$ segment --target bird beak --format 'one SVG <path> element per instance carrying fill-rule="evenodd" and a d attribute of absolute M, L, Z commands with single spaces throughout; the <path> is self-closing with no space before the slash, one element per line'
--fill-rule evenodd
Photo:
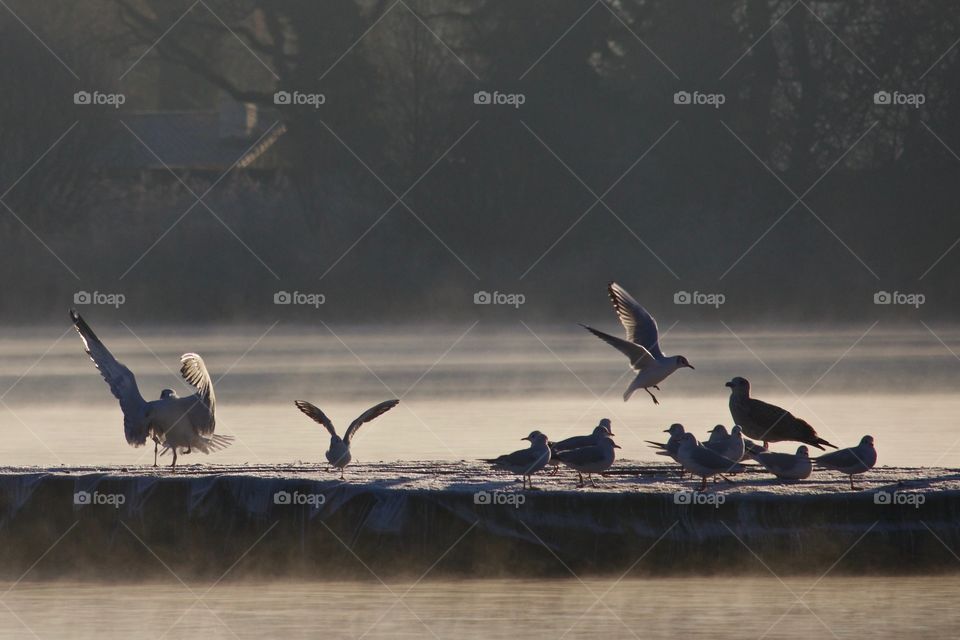
<path fill-rule="evenodd" d="M 686 366 L 689 368 L 694 369 L 696 368 L 691 364 L 688 363 Z"/>
<path fill-rule="evenodd" d="M 663 433 L 669 433 L 670 431 L 670 429 L 665 429 L 667 430 L 663 430 Z"/>
<path fill-rule="evenodd" d="M 615 435 L 612 431 L 608 433 L 610 434 L 608 435 L 612 436 L 616 436 Z"/>
<path fill-rule="evenodd" d="M 732 382 L 726 382 L 724 386 L 726 387 L 733 388 L 733 386 Z"/>
<path fill-rule="evenodd" d="M 613 444 L 613 448 L 617 448 L 618 449 L 623 448 L 621 447 L 615 443 Z"/>
<path fill-rule="evenodd" d="M 530 440 L 529 436 L 528 437 L 524 437 L 520 439 L 522 440 L 530 441 L 528 440 Z"/>

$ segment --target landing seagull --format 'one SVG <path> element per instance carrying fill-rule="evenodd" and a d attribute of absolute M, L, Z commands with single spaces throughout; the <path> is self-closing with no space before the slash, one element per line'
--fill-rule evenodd
<path fill-rule="evenodd" d="M 602 418 L 591 434 L 582 436 L 575 436 L 553 443 L 549 443 L 551 451 L 551 461 L 548 463 L 556 468 L 550 475 L 554 475 L 559 468 L 560 462 L 556 457 L 558 453 L 597 444 L 600 438 L 614 435 L 612 431 L 611 422 L 608 418 Z"/>
<path fill-rule="evenodd" d="M 819 466 L 846 474 L 850 479 L 851 490 L 855 489 L 853 482 L 853 475 L 864 473 L 873 468 L 877 460 L 877 454 L 874 444 L 874 437 L 865 434 L 857 447 L 846 448 L 820 456 L 814 460 Z"/>
<path fill-rule="evenodd" d="M 350 450 L 351 440 L 361 425 L 378 417 L 399 404 L 398 398 L 382 402 L 367 410 L 354 420 L 347 429 L 343 438 L 338 435 L 332 422 L 321 410 L 309 402 L 298 400 L 294 403 L 301 412 L 326 428 L 330 435 L 330 445 L 325 455 L 327 460 L 331 466 L 340 470 L 340 479 L 344 479 L 344 468 L 351 462 L 352 458 Z"/>
<path fill-rule="evenodd" d="M 163 389 L 159 400 L 145 401 L 138 388 L 134 374 L 115 358 L 76 311 L 71 309 L 70 316 L 88 354 L 118 400 L 124 416 L 124 432 L 128 444 L 137 447 L 144 445 L 149 436 L 155 443 L 155 467 L 157 463 L 158 446 L 164 446 L 163 453 L 169 450 L 174 454 L 171 468 L 175 469 L 178 452 L 187 454 L 196 449 L 206 454 L 225 448 L 233 442 L 233 436 L 215 435 L 215 398 L 212 381 L 201 357 L 195 353 L 187 353 L 181 356 L 181 374 L 198 392 L 181 399 L 172 389 Z"/>
<path fill-rule="evenodd" d="M 583 327 L 621 352 L 629 358 L 631 366 L 637 374 L 623 395 L 625 403 L 635 390 L 642 388 L 649 394 L 656 405 L 660 403 L 649 388 L 660 389 L 657 385 L 678 369 L 684 367 L 695 369 L 684 356 L 665 356 L 660 349 L 658 327 L 655 320 L 628 292 L 615 282 L 609 282 L 608 293 L 626 334 L 626 339 L 621 339 L 582 324 Z"/>
<path fill-rule="evenodd" d="M 736 377 L 725 384 L 731 391 L 729 406 L 734 422 L 740 426 L 748 437 L 763 441 L 765 449 L 769 442 L 788 441 L 797 441 L 824 450 L 824 445 L 836 449 L 836 446 L 819 437 L 815 430 L 810 424 L 778 406 L 750 397 L 750 383 L 745 378 Z"/>
<path fill-rule="evenodd" d="M 558 452 L 557 457 L 560 462 L 578 472 L 578 487 L 584 487 L 583 473 L 586 473 L 593 486 L 597 486 L 590 476 L 595 473 L 601 473 L 609 469 L 615 461 L 615 449 L 619 448 L 608 434 L 599 438 L 596 444 L 584 447 Z"/>
<path fill-rule="evenodd" d="M 534 431 L 522 439 L 531 443 L 529 448 L 502 455 L 495 459 L 484 459 L 484 461 L 493 464 L 494 468 L 508 471 L 517 475 L 521 475 L 524 483 L 524 489 L 529 485 L 532 490 L 532 475 L 546 467 L 551 457 L 550 449 L 547 436 L 539 431 Z"/>

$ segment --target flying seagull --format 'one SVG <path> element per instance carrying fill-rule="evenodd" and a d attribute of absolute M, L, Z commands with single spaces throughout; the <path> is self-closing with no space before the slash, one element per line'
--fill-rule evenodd
<path fill-rule="evenodd" d="M 596 444 L 579 448 L 561 451 L 556 455 L 560 462 L 578 472 L 578 487 L 584 487 L 583 473 L 586 473 L 592 484 L 597 486 L 590 476 L 595 473 L 600 473 L 610 468 L 616 459 L 614 449 L 620 448 L 608 434 L 598 438 Z"/>
<path fill-rule="evenodd" d="M 777 478 L 785 480 L 802 480 L 810 476 L 812 468 L 807 446 L 803 445 L 797 449 L 796 454 L 770 452 L 766 451 L 752 454 L 751 457 L 764 467 L 768 471 L 774 474 Z"/>
<path fill-rule="evenodd" d="M 175 468 L 178 453 L 189 454 L 195 449 L 207 454 L 225 448 L 233 442 L 233 436 L 215 435 L 215 398 L 212 381 L 201 357 L 195 353 L 182 354 L 180 372 L 184 379 L 198 391 L 194 394 L 180 399 L 172 389 L 163 389 L 159 400 L 145 401 L 138 388 L 134 374 L 115 358 L 76 311 L 71 309 L 70 316 L 89 356 L 118 400 L 124 416 L 124 431 L 127 443 L 135 447 L 143 446 L 149 437 L 155 444 L 155 467 L 157 463 L 158 447 L 162 445 L 164 454 L 168 449 L 174 454 L 171 468 Z"/>
<path fill-rule="evenodd" d="M 877 458 L 877 454 L 874 444 L 874 438 L 869 435 L 864 435 L 858 446 L 839 450 L 818 457 L 814 460 L 819 466 L 846 474 L 850 477 L 851 490 L 855 489 L 853 482 L 853 475 L 864 473 L 875 466 Z"/>
<path fill-rule="evenodd" d="M 699 444 L 693 434 L 689 432 L 683 435 L 677 455 L 678 462 L 691 474 L 702 478 L 701 491 L 705 491 L 707 478 L 719 474 L 743 471 L 744 467 L 736 461 L 726 458 L 718 453 Z"/>
<path fill-rule="evenodd" d="M 547 436 L 539 431 L 534 431 L 522 439 L 531 443 L 528 448 L 502 455 L 495 459 L 484 459 L 484 461 L 493 464 L 494 468 L 500 469 L 522 476 L 525 489 L 528 482 L 532 490 L 532 475 L 541 470 L 549 463 L 551 455 Z"/>
<path fill-rule="evenodd" d="M 559 468 L 560 461 L 556 457 L 558 453 L 584 447 L 591 446 L 597 443 L 600 438 L 614 435 L 612 431 L 611 422 L 609 419 L 603 417 L 590 435 L 575 436 L 556 442 L 549 443 L 551 451 L 551 458 L 549 464 L 555 466 L 555 471 L 550 474 L 553 475 Z"/>
<path fill-rule="evenodd" d="M 294 403 L 301 412 L 326 428 L 330 435 L 330 445 L 325 455 L 327 460 L 331 466 L 340 470 L 341 474 L 340 478 L 344 479 L 344 468 L 351 462 L 352 458 L 350 450 L 351 440 L 361 425 L 378 417 L 399 404 L 399 399 L 392 399 L 380 403 L 365 411 L 351 423 L 347 429 L 343 438 L 338 435 L 332 422 L 321 410 L 309 402 L 297 399 Z"/>
<path fill-rule="evenodd" d="M 626 334 L 626 339 L 618 338 L 585 325 L 580 325 L 615 348 L 628 357 L 632 368 L 637 374 L 624 393 L 623 397 L 626 402 L 635 390 L 642 388 L 650 395 L 656 405 L 660 403 L 649 388 L 660 389 L 657 385 L 678 369 L 685 367 L 695 369 L 684 356 L 665 356 L 660 349 L 658 327 L 655 320 L 628 292 L 615 282 L 609 282 L 608 287 L 608 294 Z"/>
<path fill-rule="evenodd" d="M 736 377 L 725 384 L 731 391 L 729 406 L 734 422 L 742 427 L 744 433 L 751 438 L 763 441 L 765 449 L 769 442 L 788 441 L 797 441 L 824 450 L 824 445 L 836 449 L 836 446 L 819 437 L 814 428 L 808 423 L 780 407 L 750 397 L 750 383 L 745 378 Z"/>

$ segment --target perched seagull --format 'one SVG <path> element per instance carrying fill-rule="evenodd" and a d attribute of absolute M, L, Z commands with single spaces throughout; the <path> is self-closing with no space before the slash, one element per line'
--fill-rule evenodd
<path fill-rule="evenodd" d="M 717 442 L 722 442 L 729 438 L 729 433 L 724 425 L 719 424 L 709 431 L 710 435 L 707 441 L 708 443 Z"/>
<path fill-rule="evenodd" d="M 686 367 L 694 369 L 684 356 L 665 356 L 660 349 L 658 327 L 655 320 L 628 292 L 615 282 L 611 282 L 608 286 L 609 296 L 626 334 L 625 340 L 605 333 L 581 324 L 586 329 L 618 350 L 628 357 L 632 368 L 638 373 L 622 396 L 626 402 L 635 390 L 642 388 L 650 395 L 656 405 L 660 403 L 649 388 L 659 389 L 658 384 L 664 380 L 679 368 Z"/>
<path fill-rule="evenodd" d="M 683 437 L 677 455 L 678 461 L 690 474 L 702 477 L 701 491 L 705 490 L 707 478 L 719 474 L 743 471 L 744 467 L 737 462 L 724 457 L 716 452 L 700 445 L 692 433 L 686 433 Z"/>
<path fill-rule="evenodd" d="M 745 455 L 745 441 L 742 434 L 742 429 L 739 425 L 735 425 L 729 435 L 722 435 L 727 432 L 723 425 L 717 425 L 712 431 L 710 439 L 703 446 L 714 451 L 727 459 L 738 462 L 744 459 Z"/>
<path fill-rule="evenodd" d="M 875 466 L 877 458 L 877 454 L 874 444 L 874 438 L 869 435 L 864 435 L 858 446 L 839 450 L 818 457 L 814 460 L 819 466 L 846 474 L 850 477 L 851 490 L 855 489 L 853 482 L 853 475 L 864 473 Z"/>
<path fill-rule="evenodd" d="M 88 354 L 118 400 L 124 416 L 124 431 L 127 443 L 135 447 L 144 445 L 149 436 L 155 443 L 155 467 L 159 445 L 174 453 L 171 468 L 175 468 L 178 452 L 186 454 L 196 449 L 206 454 L 225 448 L 233 442 L 233 436 L 215 435 L 215 398 L 212 381 L 201 357 L 193 352 L 181 356 L 181 374 L 186 381 L 197 389 L 197 393 L 180 399 L 173 390 L 163 389 L 159 400 L 145 401 L 138 388 L 134 374 L 115 358 L 76 311 L 71 309 L 70 316 Z"/>
<path fill-rule="evenodd" d="M 590 435 L 570 437 L 555 443 L 550 443 L 551 457 L 549 464 L 555 467 L 554 474 L 559 468 L 560 461 L 556 458 L 557 454 L 561 452 L 593 445 L 597 443 L 599 439 L 608 436 L 613 436 L 611 421 L 603 417 Z"/>
<path fill-rule="evenodd" d="M 294 403 L 299 410 L 312 419 L 326 428 L 330 435 L 330 445 L 325 455 L 328 462 L 332 467 L 337 468 L 341 471 L 340 479 L 344 479 L 344 468 L 351 462 L 352 458 L 350 450 L 351 440 L 361 425 L 378 417 L 399 404 L 399 399 L 392 399 L 380 403 L 365 411 L 351 423 L 347 429 L 343 438 L 338 435 L 332 422 L 321 410 L 309 402 L 297 400 Z"/>
<path fill-rule="evenodd" d="M 596 444 L 580 448 L 562 451 L 556 455 L 560 462 L 578 472 L 578 487 L 584 487 L 583 473 L 586 473 L 592 484 L 597 485 L 590 476 L 595 473 L 600 473 L 610 468 L 616 459 L 614 449 L 620 448 L 608 435 L 599 438 Z"/>
<path fill-rule="evenodd" d="M 732 389 L 729 401 L 730 410 L 735 423 L 741 426 L 744 432 L 748 437 L 763 441 L 765 449 L 769 442 L 788 441 L 797 441 L 824 450 L 824 445 L 836 449 L 836 446 L 819 437 L 815 430 L 810 424 L 779 407 L 750 397 L 750 382 L 741 377 L 735 377 L 724 385 Z"/>
<path fill-rule="evenodd" d="M 533 431 L 528 436 L 523 438 L 531 443 L 529 448 L 502 455 L 495 459 L 487 459 L 483 461 L 492 463 L 495 468 L 507 471 L 522 476 L 525 489 L 528 482 L 532 490 L 532 475 L 541 470 L 549 463 L 551 455 L 547 436 L 539 431 Z"/>
<path fill-rule="evenodd" d="M 670 457 L 677 461 L 677 454 L 680 444 L 685 433 L 683 425 L 678 423 L 674 423 L 667 429 L 663 433 L 669 433 L 670 437 L 666 444 L 649 441 L 645 441 L 658 450 L 656 454 Z"/>
<path fill-rule="evenodd" d="M 780 479 L 787 480 L 801 480 L 809 477 L 812 469 L 812 463 L 806 446 L 800 446 L 795 454 L 770 452 L 766 451 L 754 454 L 750 456 L 766 469 Z"/>

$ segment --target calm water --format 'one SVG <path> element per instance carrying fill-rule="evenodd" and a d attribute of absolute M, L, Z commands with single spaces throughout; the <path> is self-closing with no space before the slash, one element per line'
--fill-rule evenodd
<path fill-rule="evenodd" d="M 593 638 L 702 638 L 712 640 L 727 638 L 956 638 L 960 615 L 955 605 L 960 595 L 960 582 L 947 578 L 826 578 L 819 582 L 812 578 L 661 579 L 516 581 L 424 581 L 417 583 L 271 583 L 252 585 L 182 585 L 172 577 L 169 583 L 115 586 L 63 583 L 21 583 L 1 598 L 6 607 L 0 610 L 0 638 L 65 637 L 102 640 L 138 637 L 161 638 L 453 638 L 468 640 L 475 638 Z"/>
<path fill-rule="evenodd" d="M 704 434 L 716 422 L 731 425 L 724 382 L 736 374 L 751 378 L 756 396 L 785 406 L 812 423 L 824 437 L 843 447 L 855 444 L 864 433 L 875 435 L 882 465 L 959 465 L 960 363 L 948 348 L 960 354 L 960 332 L 937 328 L 937 337 L 926 331 L 900 332 L 878 326 L 861 339 L 866 327 L 813 333 L 697 332 L 675 330 L 666 341 L 671 352 L 685 354 L 698 369 L 680 371 L 663 384 L 658 407 L 642 392 L 625 404 L 620 396 L 629 379 L 625 358 L 578 328 L 528 325 L 511 328 L 478 326 L 382 331 L 344 327 L 295 328 L 262 326 L 218 332 L 137 329 L 136 337 L 122 325 L 103 321 L 93 327 L 116 355 L 136 373 L 144 396 L 155 399 L 164 386 L 188 392 L 177 374 L 179 353 L 190 350 L 201 352 L 217 382 L 218 430 L 238 437 L 235 445 L 215 458 L 224 463 L 320 460 L 327 443 L 325 432 L 294 409 L 292 400 L 304 398 L 322 407 L 341 429 L 365 408 L 388 397 L 402 397 L 401 406 L 360 431 L 353 455 L 361 461 L 482 458 L 521 446 L 520 437 L 537 427 L 555 439 L 589 430 L 602 417 L 612 417 L 625 458 L 654 460 L 643 440 L 656 437 L 673 421 Z M 5 434 L 2 464 L 133 464 L 149 461 L 153 451 L 131 449 L 124 443 L 119 408 L 81 349 L 79 338 L 66 327 L 5 331 L 0 342 L 0 424 Z M 204 458 L 190 455 L 182 462 L 201 463 Z"/>

